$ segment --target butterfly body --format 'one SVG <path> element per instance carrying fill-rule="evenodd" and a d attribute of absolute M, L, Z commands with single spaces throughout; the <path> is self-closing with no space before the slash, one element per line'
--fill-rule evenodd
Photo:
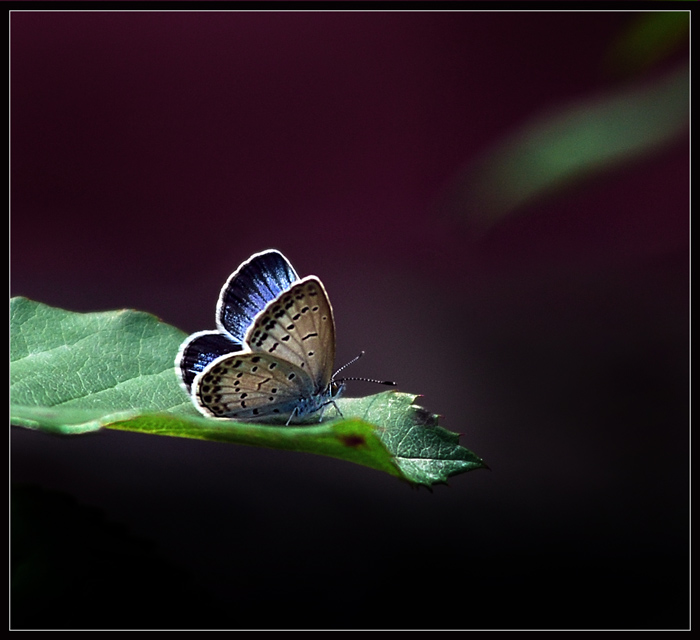
<path fill-rule="evenodd" d="M 322 282 L 313 275 L 300 279 L 282 253 L 271 250 L 254 255 L 234 272 L 222 289 L 217 307 L 217 331 L 203 331 L 192 335 L 182 344 L 176 360 L 176 369 L 182 383 L 200 412 L 209 416 L 248 421 L 254 420 L 291 423 L 304 422 L 318 412 L 321 420 L 326 407 L 335 404 L 345 385 L 333 382 L 333 365 L 335 354 L 335 327 L 331 305 Z"/>

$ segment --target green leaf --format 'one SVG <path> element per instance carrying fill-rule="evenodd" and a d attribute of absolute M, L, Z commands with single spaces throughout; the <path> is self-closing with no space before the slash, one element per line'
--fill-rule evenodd
<path fill-rule="evenodd" d="M 152 315 L 131 310 L 85 314 L 74 313 L 54 308 L 21 297 L 11 299 L 11 396 L 13 424 L 68 433 L 94 430 L 120 416 L 149 411 L 180 411 L 191 408 L 175 377 L 173 365 L 178 346 L 185 337 L 184 333 L 161 322 Z"/>
<path fill-rule="evenodd" d="M 173 361 L 185 334 L 146 313 L 129 310 L 86 314 L 72 313 L 23 298 L 11 299 L 11 424 L 61 434 L 76 434 L 105 428 L 301 451 L 339 458 L 381 470 L 414 484 L 430 485 L 445 482 L 450 476 L 486 466 L 480 458 L 458 444 L 458 435 L 437 426 L 437 417 L 414 405 L 415 395 L 387 392 L 363 398 L 341 398 L 338 403 L 344 417 L 307 425 L 290 427 L 237 422 L 204 417 L 196 410 L 178 382 Z"/>
<path fill-rule="evenodd" d="M 447 208 L 466 216 L 478 227 L 487 227 L 535 200 L 550 196 L 593 175 L 631 162 L 678 140 L 688 132 L 689 118 L 689 67 L 682 66 L 651 84 L 624 89 L 596 99 L 587 99 L 526 122 L 521 129 L 490 149 L 456 179 L 447 197 Z"/>

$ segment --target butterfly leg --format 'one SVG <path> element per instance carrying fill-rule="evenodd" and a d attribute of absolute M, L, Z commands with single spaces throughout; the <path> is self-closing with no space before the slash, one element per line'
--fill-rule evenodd
<path fill-rule="evenodd" d="M 329 401 L 323 404 L 321 408 L 321 413 L 319 418 L 319 422 L 322 422 L 324 413 L 327 406 L 331 404 L 333 405 L 337 413 L 337 416 L 342 417 L 343 417 L 343 415 L 335 401 L 336 400 L 329 400 Z"/>
<path fill-rule="evenodd" d="M 288 419 L 285 426 L 289 426 L 293 418 L 294 418 L 298 411 L 298 407 L 295 407 Z"/>

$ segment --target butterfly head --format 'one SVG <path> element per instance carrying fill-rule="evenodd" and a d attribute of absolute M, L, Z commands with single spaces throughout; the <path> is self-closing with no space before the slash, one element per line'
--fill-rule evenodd
<path fill-rule="evenodd" d="M 328 396 L 330 400 L 334 400 L 340 397 L 344 393 L 346 384 L 342 381 L 337 381 L 333 380 L 329 385 L 328 390 Z"/>

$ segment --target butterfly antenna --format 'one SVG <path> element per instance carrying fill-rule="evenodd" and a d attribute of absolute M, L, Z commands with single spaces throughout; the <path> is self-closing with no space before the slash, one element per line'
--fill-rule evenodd
<path fill-rule="evenodd" d="M 385 385 L 392 386 L 396 386 L 396 382 L 390 381 L 382 381 L 378 380 L 359 377 L 350 377 L 338 379 L 336 381 L 335 377 L 343 370 L 358 360 L 363 356 L 365 352 L 361 350 L 360 354 L 344 365 L 339 368 L 333 375 L 333 380 L 336 382 L 357 381 L 361 381 Z"/>
<path fill-rule="evenodd" d="M 357 381 L 361 381 L 391 386 L 397 386 L 397 383 L 393 381 L 382 381 L 373 379 L 358 377 L 348 377 L 346 378 L 342 378 L 334 381 L 336 382 Z"/>
<path fill-rule="evenodd" d="M 354 363 L 358 360 L 363 356 L 365 352 L 361 350 L 360 354 L 347 363 L 342 366 L 337 370 L 335 372 L 332 377 L 332 379 L 336 379 L 335 378 L 339 373 L 350 365 Z"/>

